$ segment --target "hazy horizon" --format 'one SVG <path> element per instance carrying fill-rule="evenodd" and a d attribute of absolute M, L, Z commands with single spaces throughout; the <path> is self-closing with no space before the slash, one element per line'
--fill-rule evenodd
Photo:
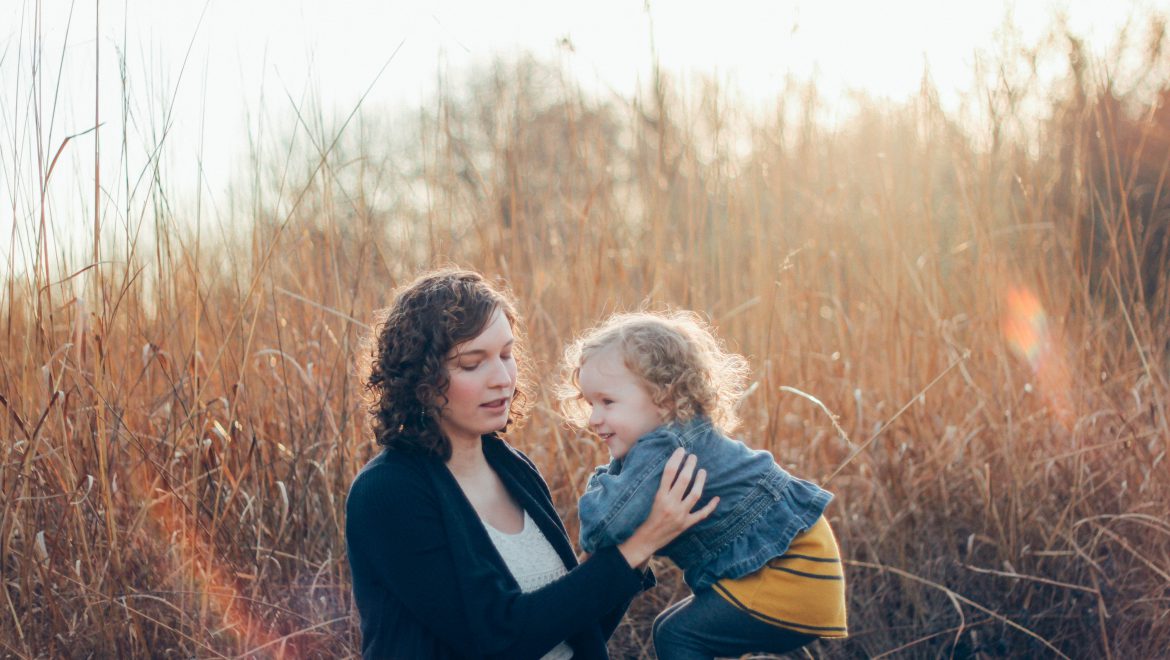
<path fill-rule="evenodd" d="M 91 5 L 21 3 L 7 12 L 0 63 L 4 163 L 0 191 L 14 225 L 0 229 L 0 258 L 17 272 L 29 263 L 35 220 L 38 134 L 43 162 L 53 159 L 66 136 L 77 135 L 61 152 L 46 194 L 51 253 L 91 250 L 95 134 L 100 132 L 103 172 L 129 171 L 129 178 L 149 182 L 148 169 L 158 166 L 172 207 L 198 210 L 205 219 L 220 213 L 230 186 L 249 175 L 249 148 L 291 125 L 296 106 L 315 99 L 324 133 L 336 130 L 360 101 L 364 116 L 410 117 L 433 106 L 441 80 L 453 91 L 493 60 L 529 54 L 563 69 L 586 93 L 630 99 L 647 87 L 655 62 L 683 89 L 703 78 L 719 81 L 745 112 L 764 107 L 792 80 L 816 84 L 829 123 L 849 116 L 857 92 L 892 104 L 914 96 L 928 73 L 944 108 L 959 114 L 975 79 L 977 66 L 1042 40 L 1057 15 L 1102 58 L 1126 20 L 1165 11 L 1168 2 L 1004 2 L 945 7 L 939 3 L 733 2 L 729 4 L 608 2 L 559 6 L 546 3 L 381 3 L 365 0 L 329 3 L 209 2 L 102 3 L 100 24 Z M 41 62 L 39 89 L 30 89 L 31 43 L 39 19 Z M 110 211 L 142 191 L 106 190 Z M 100 59 L 100 128 L 95 132 L 95 56 Z M 1144 25 L 1130 28 L 1140 40 Z M 122 155 L 124 111 L 127 143 Z"/>

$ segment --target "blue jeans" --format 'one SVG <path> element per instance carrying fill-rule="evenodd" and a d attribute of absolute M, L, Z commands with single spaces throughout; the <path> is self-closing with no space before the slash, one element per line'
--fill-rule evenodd
<path fill-rule="evenodd" d="M 659 660 L 710 660 L 717 656 L 738 657 L 747 653 L 760 652 L 781 654 L 796 650 L 814 641 L 816 637 L 765 623 L 738 609 L 711 589 L 704 589 L 670 606 L 657 617 L 652 628 L 654 646 Z"/>

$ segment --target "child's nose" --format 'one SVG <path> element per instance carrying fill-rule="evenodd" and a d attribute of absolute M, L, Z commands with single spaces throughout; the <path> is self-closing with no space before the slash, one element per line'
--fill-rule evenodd
<path fill-rule="evenodd" d="M 600 425 L 602 420 L 602 416 L 600 407 L 594 407 L 591 412 L 588 421 L 588 423 L 591 428 L 595 428 Z"/>

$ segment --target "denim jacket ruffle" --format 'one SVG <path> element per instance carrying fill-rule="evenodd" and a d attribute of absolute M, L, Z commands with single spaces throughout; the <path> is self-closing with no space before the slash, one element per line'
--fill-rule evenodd
<path fill-rule="evenodd" d="M 687 422 L 662 425 L 639 439 L 624 458 L 596 468 L 579 503 L 581 547 L 587 552 L 626 541 L 649 514 L 665 463 L 678 446 L 697 456 L 697 465 L 708 473 L 699 507 L 717 495 L 721 499 L 714 512 L 657 553 L 671 558 L 684 572 L 684 579 L 693 590 L 708 587 L 720 578 L 740 578 L 761 569 L 769 559 L 783 554 L 796 536 L 816 522 L 833 496 L 811 482 L 796 478 L 777 465 L 770 452 L 751 449 L 738 440 L 728 438 L 714 428 L 708 418 L 698 417 Z"/>

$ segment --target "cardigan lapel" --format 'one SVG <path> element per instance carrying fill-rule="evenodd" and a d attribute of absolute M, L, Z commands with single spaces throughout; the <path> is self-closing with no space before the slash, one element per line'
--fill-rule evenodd
<path fill-rule="evenodd" d="M 517 635 L 519 631 L 509 628 L 503 619 L 497 618 L 503 613 L 489 608 L 481 595 L 488 592 L 520 592 L 520 588 L 495 546 L 474 509 L 446 465 L 439 458 L 428 457 L 423 461 L 438 498 L 445 531 L 452 558 L 457 568 L 456 573 L 467 614 L 468 638 L 475 640 L 493 640 L 504 639 Z M 488 654 L 492 649 L 483 649 Z"/>
<path fill-rule="evenodd" d="M 577 566 L 578 562 L 560 518 L 544 491 L 543 477 L 513 448 L 496 436 L 484 436 L 484 453 L 489 463 L 498 474 L 512 496 L 537 524 L 543 534 L 555 550 L 568 571 Z"/>
<path fill-rule="evenodd" d="M 516 450 L 494 435 L 484 435 L 483 442 L 485 458 L 504 484 L 509 493 L 534 521 L 557 553 L 568 571 L 577 566 L 578 562 L 560 518 L 544 491 L 542 477 Z M 515 581 L 484 528 L 482 522 L 454 477 L 443 462 L 433 457 L 423 461 L 440 500 L 449 538 L 465 553 L 456 559 L 468 560 L 473 553 L 490 557 L 495 568 L 516 587 Z"/>

